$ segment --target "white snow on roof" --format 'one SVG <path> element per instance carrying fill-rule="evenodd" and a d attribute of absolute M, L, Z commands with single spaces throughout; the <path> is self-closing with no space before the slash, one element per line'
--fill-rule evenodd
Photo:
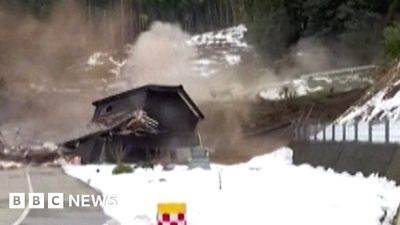
<path fill-rule="evenodd" d="M 276 152 L 255 158 L 246 163 L 229 166 L 213 165 L 211 170 L 203 170 L 199 169 L 189 170 L 184 166 L 180 166 L 171 171 L 164 171 L 158 166 L 153 169 L 136 169 L 133 174 L 111 175 L 112 165 L 64 166 L 66 173 L 88 183 L 93 187 L 99 189 L 104 195 L 116 195 L 118 206 L 112 205 L 103 207 L 106 213 L 123 224 L 156 224 L 157 203 L 164 202 L 184 202 L 188 205 L 187 218 L 188 224 L 195 225 L 247 224 L 256 225 L 272 224 L 277 225 L 291 225 L 295 224 L 308 225 L 353 225 L 357 224 L 368 225 L 389 225 L 394 217 L 400 201 L 400 189 L 392 182 L 374 175 L 365 178 L 360 174 L 353 176 L 346 173 L 338 173 L 318 167 L 313 169 L 310 165 L 293 166 L 292 161 L 292 151 L 287 148 L 282 148 Z"/>

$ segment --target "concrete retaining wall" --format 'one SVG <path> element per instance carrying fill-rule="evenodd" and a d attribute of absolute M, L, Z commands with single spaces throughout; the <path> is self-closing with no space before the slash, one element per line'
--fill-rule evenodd
<path fill-rule="evenodd" d="M 331 168 L 339 172 L 347 171 L 352 174 L 360 172 L 367 176 L 373 173 L 377 173 L 382 176 L 385 176 L 396 181 L 398 183 L 400 183 L 400 146 L 396 144 L 379 144 L 367 143 L 345 142 L 295 142 L 290 144 L 290 146 L 294 151 L 294 163 L 297 165 L 305 163 L 315 166 L 323 166 L 327 168 Z"/>

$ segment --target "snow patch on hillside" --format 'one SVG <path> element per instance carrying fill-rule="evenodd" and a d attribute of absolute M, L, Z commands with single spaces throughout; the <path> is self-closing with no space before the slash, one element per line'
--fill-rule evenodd
<path fill-rule="evenodd" d="M 315 91 L 323 90 L 323 86 L 319 86 L 313 89 L 310 88 L 306 80 L 300 79 L 294 79 L 292 80 L 279 82 L 275 84 L 269 85 L 262 88 L 259 92 L 259 96 L 264 99 L 269 100 L 278 100 L 283 98 L 283 91 L 286 87 L 289 92 L 289 93 L 294 95 L 295 96 L 302 96 L 306 95 Z"/>
<path fill-rule="evenodd" d="M 346 173 L 338 173 L 318 167 L 313 169 L 310 165 L 293 166 L 292 161 L 293 151 L 285 147 L 276 152 L 255 158 L 246 163 L 228 166 L 214 164 L 210 171 L 198 169 L 190 170 L 183 166 L 176 167 L 171 171 L 163 171 L 159 165 L 153 169 L 136 169 L 133 174 L 111 175 L 112 165 L 64 166 L 66 173 L 77 178 L 108 195 L 117 195 L 118 205 L 103 208 L 107 214 L 124 224 L 156 224 L 155 218 L 158 202 L 185 202 L 188 206 L 187 219 L 189 224 L 196 225 L 244 224 L 261 225 L 269 224 L 280 225 L 304 224 L 311 225 L 353 225 L 357 224 L 370 225 L 389 225 L 394 217 L 400 200 L 400 189 L 392 182 L 374 175 L 367 178 L 359 174 L 352 176 Z"/>
<path fill-rule="evenodd" d="M 395 68 L 388 72 L 388 76 L 391 76 L 389 80 L 386 84 L 382 85 L 384 87 L 374 94 L 361 105 L 357 105 L 352 107 L 348 110 L 338 119 L 338 123 L 342 123 L 356 120 L 369 121 L 381 121 L 385 119 L 388 119 L 392 121 L 398 121 L 400 117 L 400 73 L 399 68 Z M 367 93 L 368 96 L 371 93 Z"/>
<path fill-rule="evenodd" d="M 194 70 L 204 77 L 208 77 L 224 69 L 240 64 L 242 60 L 243 55 L 251 51 L 251 46 L 247 44 L 244 38 L 248 28 L 242 24 L 240 25 L 231 27 L 213 32 L 208 32 L 192 36 L 186 43 L 191 46 L 196 47 L 198 54 L 198 58 L 194 60 Z"/>
<path fill-rule="evenodd" d="M 289 92 L 295 96 L 302 96 L 314 93 L 323 91 L 327 92 L 331 91 L 336 92 L 344 92 L 356 89 L 366 87 L 372 83 L 372 79 L 368 77 L 357 74 L 350 74 L 346 76 L 303 76 L 299 75 L 299 77 L 294 79 L 281 81 L 266 85 L 259 91 L 259 96 L 264 99 L 269 100 L 277 100 L 282 98 L 282 92 L 286 87 L 289 91 Z"/>
<path fill-rule="evenodd" d="M 99 66 L 107 65 L 111 68 L 108 71 L 108 72 L 115 75 L 115 76 L 119 76 L 121 73 L 122 69 L 125 65 L 126 64 L 126 60 L 122 60 L 120 61 L 114 58 L 111 53 L 105 52 L 96 52 L 89 56 L 85 64 L 85 68 L 84 68 L 86 72 L 94 69 Z"/>
<path fill-rule="evenodd" d="M 194 35 L 188 42 L 189 45 L 201 46 L 208 45 L 208 46 L 213 45 L 228 45 L 232 47 L 240 47 L 247 48 L 249 47 L 247 43 L 242 39 L 244 39 L 244 35 L 247 31 L 247 27 L 242 24 L 240 25 L 224 29 L 214 32 L 209 32 L 197 35 Z"/>
<path fill-rule="evenodd" d="M 197 57 L 194 58 L 192 62 L 192 70 L 196 73 L 203 77 L 208 77 L 217 73 L 224 69 L 241 64 L 243 54 L 250 51 L 251 47 L 247 43 L 244 38 L 247 28 L 244 24 L 212 32 L 209 32 L 193 35 L 183 44 L 194 47 L 197 52 Z M 127 65 L 127 60 L 116 60 L 112 53 L 104 52 L 95 52 L 89 56 L 83 66 L 86 73 L 95 70 L 99 67 L 108 67 L 108 72 L 115 75 L 117 77 L 121 75 L 129 76 L 129 74 L 124 74 L 124 69 Z M 126 52 L 130 52 L 134 46 L 128 45 L 126 48 Z"/>

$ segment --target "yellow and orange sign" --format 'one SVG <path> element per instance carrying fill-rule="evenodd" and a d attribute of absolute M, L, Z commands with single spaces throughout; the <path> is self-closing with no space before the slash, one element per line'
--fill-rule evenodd
<path fill-rule="evenodd" d="M 186 204 L 184 203 L 159 203 L 158 206 L 158 210 L 157 217 L 158 225 L 187 225 L 186 218 Z"/>

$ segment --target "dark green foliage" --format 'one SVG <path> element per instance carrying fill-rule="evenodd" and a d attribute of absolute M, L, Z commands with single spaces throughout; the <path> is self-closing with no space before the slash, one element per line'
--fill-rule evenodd
<path fill-rule="evenodd" d="M 144 162 L 140 162 L 134 166 L 135 169 L 138 168 L 153 169 L 154 168 L 154 164 L 152 162 L 148 161 L 142 161 Z"/>
<path fill-rule="evenodd" d="M 144 12 L 157 11 L 157 13 L 149 13 L 157 16 L 150 16 L 150 21 L 161 18 L 168 20 L 177 21 L 181 23 L 186 30 L 197 31 L 210 30 L 232 24 L 244 23 L 249 27 L 248 38 L 261 54 L 271 59 L 278 59 L 295 43 L 301 38 L 306 38 L 311 36 L 329 40 L 336 39 L 345 44 L 344 48 L 350 48 L 355 50 L 357 55 L 364 59 L 376 52 L 377 48 L 360 48 L 360 43 L 367 44 L 379 42 L 384 18 L 392 1 L 384 0 L 380 1 L 366 0 L 341 0 L 337 1 L 325 0 L 241 0 L 234 1 L 220 0 L 193 0 L 191 1 L 173 1 L 174 5 L 169 1 L 141 1 L 144 9 L 152 8 Z M 178 11 L 173 13 L 173 8 Z"/>
<path fill-rule="evenodd" d="M 84 0 L 68 0 L 75 1 L 81 5 L 88 18 L 93 22 L 104 19 L 104 15 L 115 15 L 126 21 L 126 27 L 121 28 L 121 34 L 130 37 L 120 38 L 131 42 L 140 31 L 147 29 L 152 22 L 157 20 L 171 22 L 179 24 L 188 32 L 201 32 L 229 26 L 240 23 L 244 23 L 249 27 L 248 39 L 259 51 L 263 55 L 272 60 L 279 59 L 301 38 L 316 37 L 322 40 L 334 40 L 344 43 L 343 49 L 350 49 L 366 61 L 380 49 L 371 45 L 379 41 L 385 23 L 395 20 L 400 8 L 400 0 L 340 0 L 336 1 L 328 0 Z M 2 4 L 12 5 L 14 9 L 22 9 L 40 18 L 47 18 L 56 3 L 64 2 L 66 0 L 17 0 Z M 369 45 L 373 48 L 363 48 L 363 45 Z"/>
<path fill-rule="evenodd" d="M 131 173 L 133 172 L 133 168 L 131 166 L 127 165 L 120 164 L 118 165 L 112 170 L 112 174 L 115 175 L 126 173 Z"/>
<path fill-rule="evenodd" d="M 388 26 L 384 31 L 384 38 L 383 42 L 384 48 L 384 52 L 389 61 L 393 62 L 394 61 L 398 61 L 400 58 L 400 25 L 398 24 L 397 24 L 392 26 Z"/>
<path fill-rule="evenodd" d="M 248 37 L 249 41 L 259 49 L 261 54 L 270 59 L 274 59 L 279 58 L 282 53 L 293 43 L 299 38 L 299 29 L 296 23 L 294 23 L 286 5 L 285 1 L 281 0 L 266 1 L 258 0 L 246 1 L 244 6 L 246 15 L 243 22 L 249 27 Z"/>

